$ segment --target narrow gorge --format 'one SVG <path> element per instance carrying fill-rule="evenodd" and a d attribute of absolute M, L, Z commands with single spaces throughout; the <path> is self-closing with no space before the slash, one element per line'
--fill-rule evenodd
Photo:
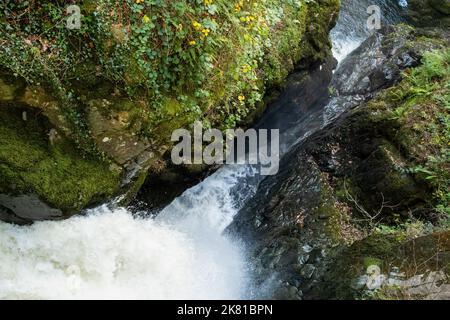
<path fill-rule="evenodd" d="M 64 8 L 44 0 L 33 9 L 38 23 L 32 25 L 28 5 L 6 0 L 0 22 L 0 179 L 0 299 L 251 299 L 450 299 L 450 191 L 450 50 L 450 3 L 445 0 L 334 0 L 290 1 L 268 0 L 236 1 L 122 1 L 80 1 L 86 29 L 67 31 L 64 25 L 50 26 Z M 197 119 L 210 128 L 278 129 L 280 133 L 280 170 L 276 175 L 264 176 L 257 165 L 174 165 L 170 160 L 172 130 L 189 127 Z M 370 6 L 380 9 L 380 28 L 369 29 Z"/>

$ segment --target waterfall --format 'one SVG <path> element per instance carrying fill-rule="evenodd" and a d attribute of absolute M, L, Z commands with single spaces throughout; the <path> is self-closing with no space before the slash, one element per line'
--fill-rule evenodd
<path fill-rule="evenodd" d="M 91 211 L 87 217 L 76 217 L 65 221 L 38 223 L 26 228 L 3 224 L 0 225 L 0 255 L 2 262 L 0 266 L 0 299 L 228 299 L 244 297 L 245 281 L 242 260 L 236 247 L 232 242 L 213 233 L 203 232 L 202 237 L 204 244 L 187 232 L 178 231 L 173 225 L 149 219 L 135 219 L 124 209 L 110 210 L 104 206 Z M 200 232 L 194 228 L 192 232 Z"/>
<path fill-rule="evenodd" d="M 87 211 L 86 215 L 74 217 L 68 220 L 52 222 L 39 222 L 29 226 L 21 227 L 0 222 L 0 299 L 205 299 L 235 299 L 252 298 L 251 286 L 247 272 L 248 268 L 239 239 L 233 239 L 222 233 L 239 210 L 254 194 L 260 179 L 256 169 L 250 166 L 229 166 L 223 168 L 175 200 L 154 219 L 134 217 L 126 209 L 103 206 Z M 371 1 L 342 0 L 343 10 L 338 24 L 332 33 L 335 55 L 340 61 L 370 34 L 365 29 L 366 10 L 368 3 L 377 2 L 385 9 L 388 1 Z M 307 116 L 301 121 L 284 120 L 287 127 L 292 122 L 298 127 L 312 126 Z M 389 13 L 385 19 L 389 21 L 393 19 Z"/>
<path fill-rule="evenodd" d="M 350 53 L 355 49 L 374 31 L 367 28 L 366 22 L 369 15 L 367 11 L 368 7 L 375 5 L 381 9 L 381 17 L 382 25 L 394 24 L 400 22 L 401 11 L 407 6 L 407 2 L 403 0 L 341 0 L 341 9 L 339 21 L 336 27 L 332 30 L 331 35 L 333 46 L 333 53 L 337 60 L 341 61 Z"/>

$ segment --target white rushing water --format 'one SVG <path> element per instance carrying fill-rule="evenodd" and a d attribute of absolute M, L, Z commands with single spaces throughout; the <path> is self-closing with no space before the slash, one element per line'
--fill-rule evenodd
<path fill-rule="evenodd" d="M 360 45 L 375 30 L 370 30 L 367 26 L 367 20 L 369 13 L 368 8 L 374 5 L 380 8 L 380 12 L 381 26 L 388 24 L 393 24 L 401 21 L 400 13 L 408 6 L 407 0 L 341 0 L 341 10 L 339 20 L 337 25 L 331 32 L 331 36 L 333 44 L 333 53 L 337 60 L 340 62 Z"/>
<path fill-rule="evenodd" d="M 232 220 L 237 208 L 231 196 L 231 188 L 237 183 L 240 176 L 251 175 L 245 167 L 237 168 L 225 168 L 190 190 L 171 204 L 155 219 L 136 219 L 125 209 L 109 209 L 105 206 L 90 211 L 87 216 L 75 217 L 65 221 L 39 222 L 31 226 L 21 227 L 0 222 L 0 299 L 235 299 L 248 298 L 246 268 L 240 245 L 221 233 Z"/>
<path fill-rule="evenodd" d="M 154 219 L 133 218 L 130 212 L 122 208 L 111 209 L 106 206 L 91 210 L 84 216 L 75 217 L 65 221 L 40 222 L 30 226 L 20 227 L 0 222 L 0 299 L 231 299 L 252 298 L 242 246 L 238 241 L 223 234 L 223 230 L 232 222 L 234 216 L 249 197 L 254 194 L 257 182 L 255 170 L 247 166 L 223 168 L 195 187 L 187 191 L 166 208 Z M 333 41 L 337 57 L 340 61 L 363 40 L 365 34 L 349 32 L 356 18 L 350 14 L 341 16 L 341 21 L 333 32 Z M 345 1 L 355 5 L 354 0 Z"/>

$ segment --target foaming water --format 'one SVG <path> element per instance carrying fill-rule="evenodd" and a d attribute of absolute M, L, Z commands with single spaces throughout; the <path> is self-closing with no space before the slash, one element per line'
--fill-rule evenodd
<path fill-rule="evenodd" d="M 188 190 L 158 214 L 157 221 L 167 221 L 180 230 L 186 231 L 191 230 L 198 230 L 200 233 L 209 231 L 221 235 L 225 228 L 230 225 L 238 210 L 241 209 L 246 200 L 250 198 L 256 191 L 256 186 L 258 171 L 255 167 L 234 165 L 236 166 L 226 166 L 213 175 L 209 177 L 203 182 Z M 233 191 L 236 186 L 239 186 L 239 198 Z M 250 179 L 255 177 L 255 182 Z"/>
<path fill-rule="evenodd" d="M 341 0 L 341 8 L 339 20 L 336 26 L 331 32 L 331 36 L 333 44 L 333 53 L 336 59 L 340 62 L 349 54 L 357 48 L 373 31 L 367 28 L 367 20 L 369 16 L 367 12 L 368 7 L 374 5 L 378 6 L 381 10 L 381 15 L 382 25 L 387 25 L 397 23 L 402 21 L 401 12 L 407 5 L 407 1 L 403 0 Z"/>
<path fill-rule="evenodd" d="M 248 273 L 251 268 L 245 260 L 244 249 L 238 239 L 232 239 L 223 232 L 243 205 L 255 194 L 260 177 L 253 166 L 229 166 L 222 169 L 176 199 L 155 218 L 136 218 L 126 209 L 104 206 L 88 211 L 86 215 L 63 221 L 36 223 L 32 226 L 20 227 L 0 222 L 0 299 L 235 299 L 252 298 Z M 365 9 L 370 1 L 342 0 L 343 12 L 337 25 L 332 34 L 335 55 L 340 61 L 368 36 L 367 31 L 361 29 L 365 22 Z M 302 119 L 286 119 L 278 125 L 285 127 L 286 133 L 281 138 L 288 148 L 322 126 L 323 111 L 317 110 Z M 388 0 L 372 0 L 386 5 Z"/>
<path fill-rule="evenodd" d="M 256 175 L 256 170 L 248 166 L 225 167 L 200 184 L 187 191 L 166 208 L 155 219 L 134 217 L 124 208 L 109 209 L 107 205 L 88 211 L 86 216 L 79 216 L 64 221 L 48 222 L 38 222 L 31 226 L 21 227 L 0 222 L 0 299 L 239 299 L 250 298 L 248 291 L 247 267 L 240 244 L 222 233 L 247 198 L 254 194 L 255 189 L 250 187 L 240 192 L 241 198 L 233 197 L 233 188 L 242 181 Z"/>
<path fill-rule="evenodd" d="M 177 230 L 176 226 L 149 219 L 135 219 L 124 209 L 109 210 L 106 206 L 91 211 L 88 217 L 76 217 L 65 221 L 55 222 L 40 222 L 28 227 L 21 227 L 0 223 L 0 299 L 236 299 L 245 298 L 246 279 L 245 268 L 239 247 L 231 240 L 209 230 L 189 230 L 193 233 Z"/>

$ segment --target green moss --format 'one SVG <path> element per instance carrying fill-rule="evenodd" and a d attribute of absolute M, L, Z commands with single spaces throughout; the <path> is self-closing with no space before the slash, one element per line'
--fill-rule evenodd
<path fill-rule="evenodd" d="M 353 241 L 352 236 L 344 233 L 344 226 L 348 221 L 347 213 L 342 210 L 338 206 L 336 195 L 324 176 L 321 180 L 320 192 L 321 198 L 320 203 L 313 213 L 317 220 L 317 224 L 319 225 L 323 223 L 322 230 L 327 239 L 329 239 L 335 244 L 350 243 Z"/>
<path fill-rule="evenodd" d="M 449 142 L 450 130 L 450 53 L 448 49 L 435 52 L 428 52 L 423 59 L 423 65 L 406 73 L 405 78 L 400 84 L 387 91 L 380 97 L 370 104 L 371 108 L 379 114 L 375 118 L 379 121 L 393 121 L 397 123 L 394 127 L 398 128 L 389 133 L 393 142 L 401 147 L 402 152 L 408 156 L 409 171 L 415 174 L 416 178 L 431 186 L 435 191 L 437 202 L 436 207 L 440 212 L 450 214 L 450 196 L 448 190 L 450 183 L 450 146 Z"/>
<path fill-rule="evenodd" d="M 374 135 L 378 136 L 382 133 L 383 141 L 377 151 L 378 165 L 372 165 L 373 168 L 380 168 L 389 164 L 390 169 L 386 173 L 383 182 L 387 194 L 395 194 L 399 196 L 396 204 L 405 199 L 421 200 L 428 207 L 434 207 L 434 211 L 445 216 L 450 214 L 450 196 L 448 189 L 450 182 L 450 146 L 449 142 L 450 132 L 450 53 L 448 49 L 442 49 L 438 51 L 431 51 L 424 54 L 421 66 L 408 70 L 404 74 L 404 79 L 398 84 L 384 91 L 376 98 L 370 101 L 366 107 L 356 112 L 360 119 L 357 121 L 367 128 L 375 128 Z M 423 190 L 412 188 L 415 184 Z M 350 181 L 354 186 L 359 184 Z"/>
<path fill-rule="evenodd" d="M 398 248 L 400 244 L 394 237 L 388 235 L 378 236 L 371 236 L 360 241 L 356 241 L 353 245 L 333 252 L 330 258 L 334 261 L 320 283 L 313 289 L 314 295 L 322 298 L 339 299 L 362 299 L 365 289 L 364 285 L 357 284 L 359 278 L 367 274 L 367 267 L 374 265 L 380 267 L 382 273 L 388 273 L 390 264 L 398 252 Z"/>
<path fill-rule="evenodd" d="M 189 127 L 197 119 L 206 125 L 224 129 L 252 123 L 265 107 L 263 98 L 268 88 L 281 85 L 284 79 L 297 65 L 307 68 L 310 62 L 322 59 L 330 54 L 329 30 L 338 16 L 339 0 L 307 1 L 256 0 L 244 1 L 215 0 L 211 2 L 183 0 L 177 1 L 150 1 L 80 0 L 83 17 L 81 30 L 69 30 L 66 26 L 66 4 L 52 1 L 8 2 L 0 13 L 0 67 L 6 71 L 0 74 L 0 103 L 25 104 L 36 109 L 39 120 L 29 118 L 25 127 L 12 107 L 10 117 L 2 110 L 5 121 L 17 124 L 17 128 L 6 125 L 2 127 L 2 141 L 10 141 L 1 147 L 2 174 L 5 178 L 1 192 L 36 193 L 53 206 L 71 211 L 116 193 L 119 174 L 110 172 L 106 160 L 122 164 L 135 159 L 143 150 L 152 149 L 161 160 L 160 150 L 169 150 L 172 130 Z M 126 137 L 137 143 L 136 154 L 123 149 L 119 152 L 113 143 L 105 147 L 103 140 Z M 38 88 L 42 99 L 24 100 L 22 89 Z M 47 133 L 52 127 L 65 137 L 49 146 Z M 17 79 L 18 87 L 4 84 L 5 79 Z M 43 124 L 45 115 L 52 124 Z M 138 180 L 139 184 L 147 173 L 143 173 Z M 109 137 L 101 136 L 107 130 Z"/>
<path fill-rule="evenodd" d="M 439 26 L 443 28 L 450 26 L 450 5 L 448 1 L 442 0 L 409 0 L 408 3 L 409 17 L 413 23 L 419 26 L 432 27 Z"/>
<path fill-rule="evenodd" d="M 114 195 L 118 188 L 119 180 L 119 174 L 110 171 L 108 164 L 100 161 L 82 157 L 71 144 L 62 137 L 58 138 L 51 146 L 48 135 L 51 127 L 45 119 L 31 110 L 27 110 L 27 121 L 22 120 L 21 108 L 1 106 L 0 111 L 0 119 L 2 124 L 0 128 L 0 172 L 1 178 L 0 193 L 13 194 L 27 194 L 32 193 L 36 194 L 50 205 L 63 210 L 67 213 L 71 213 L 103 199 Z"/>
<path fill-rule="evenodd" d="M 1 13 L 7 22 L 0 30 L 0 36 L 5 39 L 0 54 L 0 64 L 29 81 L 49 84 L 51 89 L 67 108 L 63 113 L 75 135 L 74 140 L 89 151 L 95 152 L 89 139 L 82 110 L 73 113 L 76 96 L 105 97 L 109 99 L 113 91 L 98 83 L 109 83 L 133 101 L 144 99 L 148 103 L 150 118 L 142 133 L 151 136 L 165 122 L 170 122 L 174 116 L 183 114 L 184 126 L 194 119 L 223 128 L 234 127 L 238 124 L 252 122 L 248 118 L 256 115 L 255 109 L 260 106 L 267 87 L 280 85 L 297 63 L 323 59 L 329 52 L 328 31 L 337 17 L 339 0 L 315 1 L 290 1 L 268 0 L 236 1 L 217 0 L 209 4 L 202 1 L 193 4 L 188 1 L 144 1 L 142 5 L 130 0 L 120 5 L 114 0 L 101 0 L 94 5 L 94 1 L 82 1 L 81 6 L 84 15 L 81 30 L 72 32 L 64 27 L 64 6 L 45 1 L 41 3 L 8 4 L 8 13 Z M 24 12 L 33 12 L 26 21 L 15 19 Z M 58 28 L 46 29 L 46 23 L 57 24 Z M 42 49 L 42 43 L 52 43 L 51 48 Z M 37 40 L 24 41 L 31 33 Z M 208 37 L 203 35 L 203 30 L 209 30 Z M 238 96 L 245 96 L 245 101 L 239 101 Z"/>
<path fill-rule="evenodd" d="M 383 262 L 382 260 L 377 258 L 371 257 L 364 257 L 363 259 L 363 263 L 365 268 L 369 268 L 371 266 L 381 266 Z"/>

